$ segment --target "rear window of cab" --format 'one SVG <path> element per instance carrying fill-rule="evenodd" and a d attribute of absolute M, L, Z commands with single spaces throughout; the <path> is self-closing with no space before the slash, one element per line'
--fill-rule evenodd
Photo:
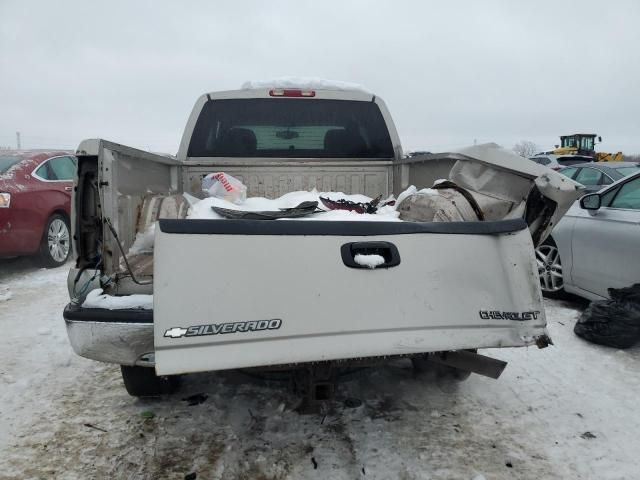
<path fill-rule="evenodd" d="M 204 106 L 196 123 L 188 151 L 189 157 L 221 157 L 338 158 L 392 158 L 394 154 L 389 132 L 379 107 L 375 102 L 319 99 L 229 99 L 225 100 L 210 100 Z"/>

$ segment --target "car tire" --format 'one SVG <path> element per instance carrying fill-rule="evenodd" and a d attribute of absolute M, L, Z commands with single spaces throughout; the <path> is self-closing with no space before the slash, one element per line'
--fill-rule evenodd
<path fill-rule="evenodd" d="M 561 298 L 565 295 L 562 265 L 559 250 L 553 239 L 549 238 L 535 250 L 535 254 L 540 282 L 541 289 L 544 296 L 551 298 Z"/>
<path fill-rule="evenodd" d="M 461 382 L 468 379 L 472 372 L 441 364 L 430 361 L 430 353 L 417 356 L 411 357 L 412 364 L 415 371 L 421 374 L 425 374 L 433 376 L 438 381 L 448 381 Z M 470 349 L 469 352 L 477 353 L 477 349 Z"/>
<path fill-rule="evenodd" d="M 173 393 L 180 387 L 180 377 L 176 376 L 157 376 L 154 367 L 126 366 L 121 364 L 121 373 L 126 390 L 129 395 L 136 397 L 143 397 L 164 395 Z"/>
<path fill-rule="evenodd" d="M 71 236 L 69 222 L 66 217 L 60 214 L 54 214 L 48 220 L 45 227 L 39 250 L 38 257 L 40 265 L 47 268 L 53 268 L 58 267 L 67 262 L 71 253 Z"/>

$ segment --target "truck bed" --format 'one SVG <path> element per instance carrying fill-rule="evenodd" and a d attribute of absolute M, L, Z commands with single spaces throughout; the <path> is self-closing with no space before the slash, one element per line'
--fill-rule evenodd
<path fill-rule="evenodd" d="M 474 147 L 465 151 L 403 160 L 325 161 L 283 162 L 261 159 L 179 161 L 100 140 L 81 143 L 75 210 L 78 262 L 69 277 L 71 299 L 82 304 L 76 293 L 102 287 L 110 295 L 153 293 L 153 322 L 137 322 L 139 315 L 131 310 L 129 322 L 108 321 L 108 311 L 98 317 L 76 305 L 67 319 L 70 338 L 79 355 L 129 365 L 155 365 L 158 374 L 177 373 L 491 347 L 526 346 L 546 337 L 545 319 L 533 248 L 547 234 L 578 195 L 574 181 L 491 145 Z M 333 189 L 350 190 L 367 184 L 368 172 L 372 172 L 369 197 L 401 192 L 412 183 L 423 189 L 451 165 L 448 177 L 475 195 L 488 221 L 446 222 L 403 222 L 188 220 L 183 192 L 198 194 L 201 176 L 220 169 L 239 176 L 250 186 L 249 195 L 261 194 L 271 197 L 312 183 L 314 172 Z M 132 245 L 152 227 L 155 233 L 153 250 L 131 253 Z M 383 256 L 383 264 L 370 269 L 354 261 L 357 254 Z M 265 176 L 252 185 L 251 171 Z"/>

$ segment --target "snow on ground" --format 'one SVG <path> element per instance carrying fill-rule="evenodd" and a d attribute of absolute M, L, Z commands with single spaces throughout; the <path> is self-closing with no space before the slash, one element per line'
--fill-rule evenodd
<path fill-rule="evenodd" d="M 66 268 L 46 270 L 0 260 L 0 291 L 10 290 L 13 297 L 0 303 L 0 324 L 4 339 L 0 345 L 0 479 L 53 478 L 182 479 L 194 471 L 199 479 L 471 479 L 636 479 L 640 470 L 640 414 L 637 405 L 640 389 L 640 348 L 619 351 L 586 343 L 571 332 L 581 304 L 558 301 L 547 301 L 549 327 L 556 345 L 543 350 L 533 348 L 494 350 L 486 353 L 510 362 L 499 381 L 476 376 L 456 386 L 413 373 L 407 361 L 396 361 L 385 367 L 365 370 L 346 379 L 339 387 L 337 407 L 324 415 L 301 415 L 292 410 L 296 402 L 281 382 L 259 380 L 234 371 L 185 376 L 181 392 L 161 399 L 138 400 L 126 395 L 117 366 L 96 363 L 74 356 L 66 339 L 61 312 L 66 302 Z"/>

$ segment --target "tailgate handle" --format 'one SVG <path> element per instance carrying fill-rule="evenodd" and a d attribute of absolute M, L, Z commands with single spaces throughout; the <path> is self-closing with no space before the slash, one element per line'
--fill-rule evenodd
<path fill-rule="evenodd" d="M 341 254 L 343 262 L 347 267 L 362 269 L 375 269 L 395 267 L 400 264 L 400 256 L 397 247 L 393 244 L 389 242 L 352 242 L 342 245 L 341 250 Z"/>

